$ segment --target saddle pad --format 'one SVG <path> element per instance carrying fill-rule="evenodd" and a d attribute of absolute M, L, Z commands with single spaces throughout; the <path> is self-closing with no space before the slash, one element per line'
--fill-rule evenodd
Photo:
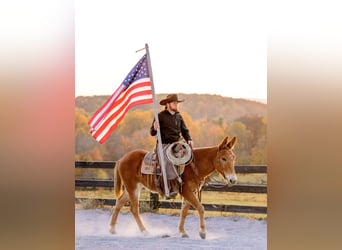
<path fill-rule="evenodd" d="M 155 174 L 156 172 L 157 163 L 155 154 L 152 150 L 152 152 L 148 152 L 145 156 L 143 162 L 142 161 L 141 173 L 146 174 Z M 161 173 L 158 173 L 158 175 L 161 175 Z"/>

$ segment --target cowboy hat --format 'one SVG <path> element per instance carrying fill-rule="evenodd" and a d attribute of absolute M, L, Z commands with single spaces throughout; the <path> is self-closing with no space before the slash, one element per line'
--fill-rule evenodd
<path fill-rule="evenodd" d="M 184 102 L 184 100 L 178 100 L 178 98 L 177 94 L 168 94 L 166 98 L 160 101 L 160 105 L 166 105 L 168 103 L 177 101 L 175 102 Z"/>

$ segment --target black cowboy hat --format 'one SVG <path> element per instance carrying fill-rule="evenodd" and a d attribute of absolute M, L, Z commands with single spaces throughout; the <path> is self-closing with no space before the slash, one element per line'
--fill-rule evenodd
<path fill-rule="evenodd" d="M 178 100 L 178 98 L 177 94 L 168 94 L 166 98 L 160 101 L 160 105 L 166 105 L 168 103 L 177 101 L 175 102 L 184 102 L 184 100 Z"/>

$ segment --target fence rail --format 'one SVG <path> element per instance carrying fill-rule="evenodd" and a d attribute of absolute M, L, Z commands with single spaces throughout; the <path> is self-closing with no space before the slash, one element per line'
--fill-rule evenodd
<path fill-rule="evenodd" d="M 222 204 L 210 204 L 202 203 L 207 211 L 235 212 L 246 213 L 260 213 L 264 214 L 267 213 L 267 207 L 261 206 L 230 205 Z M 235 185 L 231 187 L 226 186 L 204 185 L 203 191 L 229 192 L 250 193 L 267 193 L 267 185 Z M 109 169 L 114 169 L 116 161 L 75 161 L 75 168 Z M 113 180 L 84 179 L 83 179 L 75 179 L 75 187 L 104 187 L 113 188 L 114 184 Z M 267 173 L 267 165 L 237 165 L 235 167 L 236 173 L 250 174 L 251 173 Z M 167 202 L 160 201 L 157 197 L 157 200 L 150 201 L 151 206 L 154 208 L 170 208 L 181 209 L 181 202 Z M 115 199 L 95 199 L 97 200 L 105 205 L 115 205 L 116 201 Z M 79 203 L 87 198 L 76 198 L 76 203 Z"/>
<path fill-rule="evenodd" d="M 75 168 L 97 168 L 108 169 L 112 169 L 115 167 L 116 163 L 115 161 L 75 161 Z M 267 173 L 267 166 L 265 165 L 236 165 L 235 167 L 236 173 Z"/>

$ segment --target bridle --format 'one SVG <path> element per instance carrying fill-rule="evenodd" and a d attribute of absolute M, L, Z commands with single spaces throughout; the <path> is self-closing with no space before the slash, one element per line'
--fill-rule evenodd
<path fill-rule="evenodd" d="M 224 178 L 224 179 L 228 180 L 227 179 L 224 173 L 223 169 L 221 165 L 219 154 L 219 153 L 223 151 L 227 151 L 232 152 L 232 150 L 230 149 L 221 149 L 223 150 L 218 149 L 216 157 L 217 159 L 218 165 L 218 169 L 216 169 Z"/>
<path fill-rule="evenodd" d="M 201 178 L 196 167 L 195 161 L 195 157 L 193 155 L 193 159 L 190 164 L 195 174 L 197 186 L 197 192 L 199 201 L 201 201 L 201 187 L 204 183 L 203 179 L 201 182 Z M 231 149 L 221 149 L 223 150 L 218 149 L 216 156 L 217 161 L 218 163 L 219 169 L 214 169 L 217 170 L 227 181 L 227 179 L 223 171 L 223 169 L 220 162 L 219 153 L 223 151 L 231 151 Z"/>

